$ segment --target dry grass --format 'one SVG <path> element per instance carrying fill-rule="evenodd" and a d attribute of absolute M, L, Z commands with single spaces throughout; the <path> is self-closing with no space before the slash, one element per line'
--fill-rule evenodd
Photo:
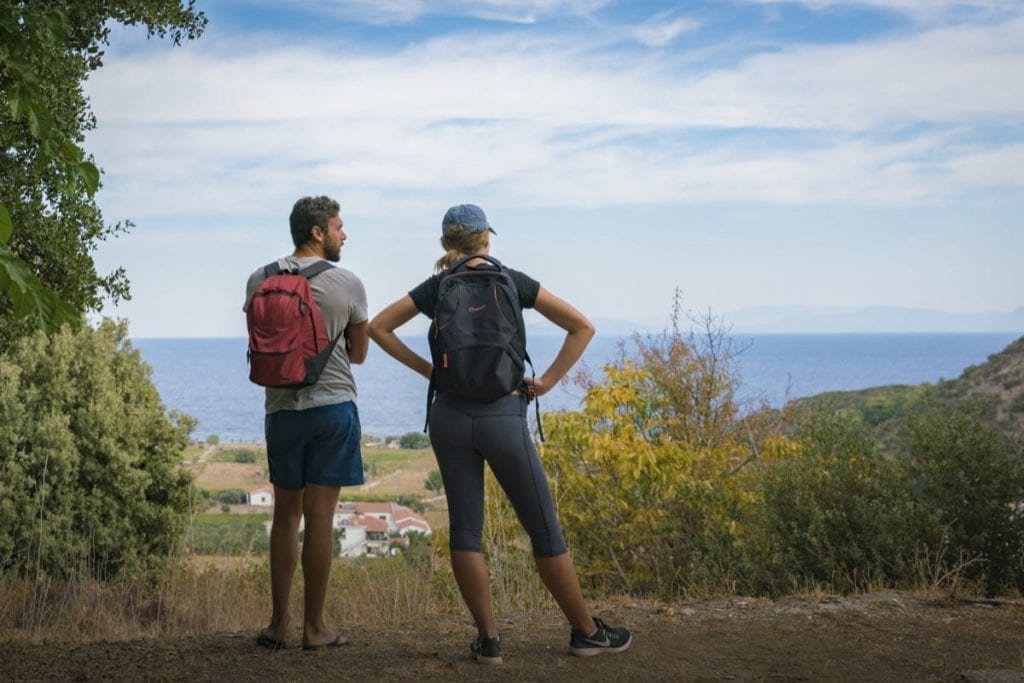
<path fill-rule="evenodd" d="M 226 489 L 240 489 L 248 491 L 268 484 L 265 467 L 257 464 L 250 464 L 215 462 L 207 462 L 198 476 L 196 482 L 199 487 L 214 491 L 220 491 Z"/>
<path fill-rule="evenodd" d="M 161 638 L 256 630 L 266 625 L 270 608 L 269 569 L 266 557 L 183 557 L 160 572 L 104 583 L 85 578 L 63 581 L 0 576 L 0 641 L 38 642 L 43 640 L 76 643 L 144 638 Z M 337 560 L 332 571 L 325 612 L 329 622 L 370 627 L 414 621 L 429 615 L 464 611 L 447 559 L 447 534 L 441 531 L 420 556 L 367 559 L 357 562 Z M 495 610 L 514 613 L 552 603 L 537 578 L 529 552 L 517 546 L 491 555 L 491 568 Z M 296 572 L 292 593 L 292 629 L 300 629 L 303 583 L 301 570 Z"/>
<path fill-rule="evenodd" d="M 89 579 L 59 582 L 46 579 L 36 581 L 8 576 L 0 580 L 0 642 L 45 640 L 76 643 L 256 630 L 265 625 L 270 612 L 269 571 L 266 558 L 188 558 L 154 578 L 122 580 L 104 583 Z M 443 561 L 428 562 L 426 567 L 410 567 L 397 558 L 354 564 L 338 561 L 333 569 L 325 612 L 331 621 L 372 625 L 404 621 L 457 607 L 454 583 Z M 292 593 L 293 623 L 301 624 L 302 572 L 297 570 Z"/>

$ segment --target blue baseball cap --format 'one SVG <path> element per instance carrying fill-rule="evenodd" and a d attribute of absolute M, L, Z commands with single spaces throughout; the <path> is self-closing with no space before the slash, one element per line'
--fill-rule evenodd
<path fill-rule="evenodd" d="M 484 212 L 480 207 L 473 204 L 461 204 L 449 208 L 442 219 L 442 230 L 443 236 L 447 237 L 452 226 L 461 225 L 472 233 L 488 230 L 493 234 L 497 234 L 490 225 Z"/>

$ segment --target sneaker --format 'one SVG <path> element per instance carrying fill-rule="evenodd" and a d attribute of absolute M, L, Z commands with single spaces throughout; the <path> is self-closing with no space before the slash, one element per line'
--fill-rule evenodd
<path fill-rule="evenodd" d="M 479 662 L 487 664 L 501 664 L 503 660 L 500 653 L 500 636 L 493 638 L 479 637 L 471 643 L 470 650 L 473 657 Z"/>
<path fill-rule="evenodd" d="M 574 629 L 571 633 L 569 648 L 570 654 L 577 656 L 592 656 L 607 653 L 621 652 L 627 649 L 631 643 L 631 633 L 626 628 L 618 627 L 609 627 L 599 618 L 594 617 L 596 628 L 592 634 L 588 635 Z"/>

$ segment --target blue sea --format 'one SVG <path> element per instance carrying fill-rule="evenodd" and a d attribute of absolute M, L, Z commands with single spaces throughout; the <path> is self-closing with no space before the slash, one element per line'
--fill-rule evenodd
<path fill-rule="evenodd" d="M 1019 336 L 1013 333 L 937 334 L 793 334 L 731 335 L 732 346 L 740 352 L 735 362 L 741 382 L 740 398 L 765 401 L 777 407 L 787 400 L 834 390 L 850 390 L 893 384 L 916 384 L 956 378 L 966 367 L 986 361 L 987 356 L 999 352 Z M 199 420 L 192 437 L 201 441 L 214 434 L 223 442 L 263 441 L 263 389 L 248 382 L 245 339 L 159 339 L 147 338 L 132 341 L 152 370 L 152 377 L 167 408 L 188 414 Z M 372 345 L 366 363 L 354 369 L 359 395 L 357 400 L 364 434 L 382 436 L 397 435 L 422 429 L 425 409 L 426 381 L 397 363 Z M 617 356 L 622 337 L 596 336 L 581 362 L 598 373 L 601 365 Z M 577 408 L 583 391 L 576 386 L 563 384 L 541 399 L 541 411 Z M 561 342 L 561 337 L 531 336 L 528 347 L 540 373 L 553 360 Z M 404 340 L 423 355 L 428 355 L 424 336 Z"/>

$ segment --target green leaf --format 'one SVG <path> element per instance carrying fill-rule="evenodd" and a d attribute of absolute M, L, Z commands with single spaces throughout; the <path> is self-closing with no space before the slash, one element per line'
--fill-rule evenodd
<path fill-rule="evenodd" d="M 77 167 L 78 174 L 82 179 L 85 184 L 87 193 L 93 196 L 99 188 L 100 176 L 99 169 L 93 163 L 86 161 L 82 161 Z"/>
<path fill-rule="evenodd" d="M 64 162 L 68 165 L 77 165 L 82 161 L 84 154 L 82 149 L 68 139 L 62 139 L 60 143 L 61 152 Z"/>
<path fill-rule="evenodd" d="M 75 308 L 60 299 L 56 293 L 42 285 L 38 278 L 32 273 L 27 264 L 4 245 L 0 249 L 0 290 L 5 290 L 12 300 L 15 316 L 21 318 L 29 317 L 34 318 L 39 327 L 49 332 L 56 331 L 64 323 L 76 328 L 81 324 L 82 317 Z"/>
<path fill-rule="evenodd" d="M 13 224 L 6 206 L 0 203 L 0 246 L 6 245 L 10 239 L 13 232 Z"/>
<path fill-rule="evenodd" d="M 22 99 L 21 96 L 21 89 L 17 86 L 13 86 L 8 95 L 8 104 L 12 117 L 16 120 L 20 118 L 21 114 Z"/>
<path fill-rule="evenodd" d="M 66 17 L 59 11 L 53 10 L 43 15 L 43 22 L 49 34 L 57 41 L 63 41 L 68 33 L 69 27 Z"/>
<path fill-rule="evenodd" d="M 33 136 L 38 139 L 43 139 L 43 124 L 41 118 L 38 113 L 34 108 L 29 108 L 27 114 L 29 128 Z"/>
<path fill-rule="evenodd" d="M 30 62 L 18 57 L 9 56 L 5 58 L 4 62 L 8 70 L 15 72 L 24 81 L 36 81 L 36 73 Z"/>

